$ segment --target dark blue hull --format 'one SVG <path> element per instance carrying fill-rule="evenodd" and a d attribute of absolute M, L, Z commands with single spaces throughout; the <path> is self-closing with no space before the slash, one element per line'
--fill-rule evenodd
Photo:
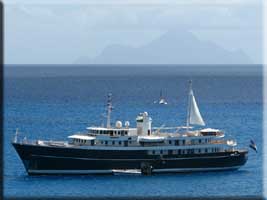
<path fill-rule="evenodd" d="M 235 152 L 222 152 L 197 154 L 175 155 L 148 155 L 146 150 L 111 150 L 87 149 L 75 148 L 57 147 L 43 146 L 26 144 L 12 143 L 24 164 L 26 170 L 30 175 L 39 174 L 79 174 L 102 173 L 111 173 L 115 170 L 142 169 L 140 170 L 145 173 L 149 168 L 148 172 L 177 172 L 200 171 L 223 170 L 237 169 L 246 163 L 247 159 L 247 151 L 244 150 Z"/>

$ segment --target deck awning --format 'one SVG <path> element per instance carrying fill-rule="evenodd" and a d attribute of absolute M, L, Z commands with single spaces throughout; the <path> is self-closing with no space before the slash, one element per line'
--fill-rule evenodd
<path fill-rule="evenodd" d="M 97 138 L 94 137 L 85 135 L 70 135 L 72 136 L 68 136 L 68 138 L 75 139 L 89 140 L 93 140 Z"/>
<path fill-rule="evenodd" d="M 205 129 L 199 130 L 202 132 L 220 132 L 220 130 L 218 129 L 207 128 Z"/>

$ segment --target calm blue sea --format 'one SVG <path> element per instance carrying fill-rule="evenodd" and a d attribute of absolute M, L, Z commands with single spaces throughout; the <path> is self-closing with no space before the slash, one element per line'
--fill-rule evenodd
<path fill-rule="evenodd" d="M 196 75 L 192 77 L 176 74 L 162 76 L 158 74 L 148 75 L 138 75 L 108 76 L 108 72 L 103 75 L 83 76 L 25 77 L 11 77 L 5 78 L 4 85 L 4 195 L 10 197 L 75 197 L 79 196 L 88 197 L 108 197 L 112 196 L 123 197 L 152 197 L 177 196 L 184 197 L 207 196 L 257 196 L 262 195 L 262 90 L 262 76 L 238 76 L 224 75 L 200 76 Z M 121 174 L 117 175 L 63 176 L 42 176 L 28 177 L 21 161 L 10 143 L 13 138 L 16 128 L 29 139 L 48 139 L 63 140 L 73 132 L 82 131 L 89 125 L 100 125 L 104 119 L 100 116 L 105 110 L 106 99 L 107 93 L 112 92 L 114 109 L 112 115 L 113 122 L 117 120 L 129 120 L 132 126 L 135 126 L 135 118 L 138 113 L 146 111 L 152 116 L 154 126 L 160 126 L 164 124 L 168 126 L 181 125 L 185 124 L 188 83 L 189 78 L 192 78 L 194 93 L 203 117 L 208 127 L 223 129 L 229 138 L 236 138 L 241 147 L 248 147 L 250 139 L 254 139 L 259 149 L 257 154 L 250 149 L 248 163 L 238 171 L 176 174 L 161 174 L 148 176 Z M 158 99 L 161 88 L 169 104 L 162 106 L 152 103 Z"/>

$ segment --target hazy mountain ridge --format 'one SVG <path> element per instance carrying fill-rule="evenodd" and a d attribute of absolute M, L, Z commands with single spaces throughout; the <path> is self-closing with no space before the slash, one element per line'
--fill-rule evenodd
<path fill-rule="evenodd" d="M 241 50 L 233 51 L 229 51 L 209 41 L 204 40 L 200 40 L 190 32 L 184 31 L 169 31 L 157 39 L 153 40 L 149 44 L 136 48 L 124 45 L 116 45 L 116 44 L 108 46 L 97 56 L 91 59 L 84 57 L 79 58 L 75 63 L 78 64 L 252 64 L 251 59 Z"/>

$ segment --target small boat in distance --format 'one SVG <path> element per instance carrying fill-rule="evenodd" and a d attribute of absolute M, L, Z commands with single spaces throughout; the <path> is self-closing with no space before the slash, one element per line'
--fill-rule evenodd
<path fill-rule="evenodd" d="M 153 102 L 156 103 L 164 105 L 167 105 L 168 104 L 166 100 L 163 96 L 162 93 L 162 89 L 160 92 L 160 97 L 158 102 L 156 101 Z"/>
<path fill-rule="evenodd" d="M 152 119 L 147 112 L 140 113 L 136 118 L 136 127 L 130 127 L 130 122 L 125 120 L 124 125 L 121 121 L 117 121 L 113 127 L 111 124 L 111 114 L 112 108 L 111 95 L 108 96 L 107 111 L 107 123 L 105 127 L 101 126 L 93 126 L 87 127 L 83 133 L 75 133 L 69 136 L 67 141 L 36 140 L 30 141 L 25 139 L 19 140 L 17 131 L 12 144 L 23 162 L 25 169 L 29 175 L 46 174 L 76 174 L 115 173 L 123 170 L 128 171 L 135 170 L 139 170 L 142 174 L 149 175 L 153 173 L 168 172 L 183 172 L 206 171 L 231 170 L 237 169 L 244 165 L 248 158 L 248 150 L 235 147 L 237 144 L 236 140 L 226 139 L 223 131 L 217 129 L 209 128 L 194 129 L 190 125 L 206 126 L 198 108 L 192 89 L 192 83 L 190 80 L 190 85 L 188 97 L 187 115 L 186 126 L 165 127 L 165 124 L 158 128 L 152 128 Z"/>

